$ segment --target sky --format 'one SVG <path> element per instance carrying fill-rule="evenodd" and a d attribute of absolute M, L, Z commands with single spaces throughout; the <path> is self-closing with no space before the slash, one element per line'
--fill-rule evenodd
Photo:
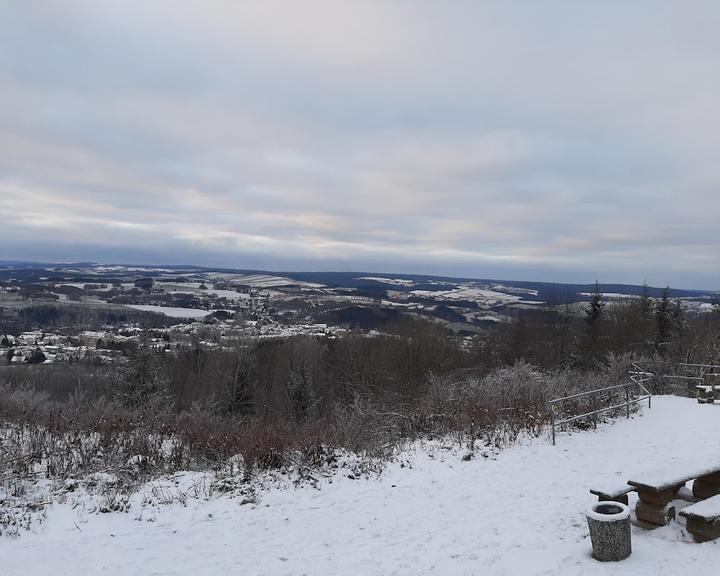
<path fill-rule="evenodd" d="M 0 260 L 81 261 L 201 265 L 274 270 L 354 270 L 569 282 L 620 282 L 720 291 L 720 2 L 467 1 L 273 0 L 2 0 L 0 10 Z"/>

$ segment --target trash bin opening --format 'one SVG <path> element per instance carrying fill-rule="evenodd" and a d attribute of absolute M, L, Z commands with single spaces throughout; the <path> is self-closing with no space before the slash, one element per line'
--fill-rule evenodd
<path fill-rule="evenodd" d="M 629 507 L 621 503 L 615 502 L 602 501 L 594 503 L 587 512 L 588 517 L 600 521 L 615 521 L 622 520 L 630 517 L 630 511 Z"/>
<path fill-rule="evenodd" d="M 612 515 L 621 513 L 623 510 L 622 508 L 616 505 L 612 504 L 603 504 L 595 508 L 595 512 L 599 514 Z"/>

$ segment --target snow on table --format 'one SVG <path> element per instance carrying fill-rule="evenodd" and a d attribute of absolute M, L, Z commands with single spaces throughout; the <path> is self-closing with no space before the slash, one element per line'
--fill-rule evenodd
<path fill-rule="evenodd" d="M 637 480 L 629 479 L 628 484 L 636 487 L 654 492 L 658 492 L 684 484 L 689 480 L 715 473 L 720 471 L 720 452 L 716 452 L 714 457 L 712 451 L 708 452 L 703 451 L 699 453 L 692 459 L 675 460 L 660 468 L 634 476 Z"/>
<path fill-rule="evenodd" d="M 207 502 L 189 498 L 186 505 L 163 506 L 151 522 L 135 520 L 140 511 L 93 515 L 68 505 L 53 505 L 42 530 L 13 540 L 0 539 L 0 574 L 15 576 L 99 574 L 111 576 L 159 575 L 163 576 L 249 574 L 256 576 L 402 575 L 583 576 L 672 576 L 692 571 L 693 576 L 717 576 L 720 541 L 697 545 L 684 529 L 684 518 L 651 532 L 632 526 L 633 555 L 611 566 L 592 560 L 585 510 L 596 499 L 587 492 L 598 477 L 631 476 L 647 462 L 663 462 L 669 455 L 720 454 L 720 420 L 714 410 L 701 410 L 694 399 L 658 396 L 653 398 L 653 410 L 588 431 L 566 435 L 558 446 L 552 447 L 548 438 L 533 440 L 490 457 L 462 461 L 463 451 L 419 447 L 404 454 L 404 465 L 392 463 L 379 479 L 349 480 L 346 471 L 313 487 L 272 489 L 261 494 L 257 505 L 239 505 L 239 500 L 222 497 Z M 632 508 L 638 496 L 630 494 Z"/>
<path fill-rule="evenodd" d="M 715 391 L 720 391 L 720 385 L 707 385 L 704 384 L 700 385 L 696 385 L 696 389 L 702 390 L 703 391 L 707 393 Z"/>
<path fill-rule="evenodd" d="M 633 489 L 622 476 L 615 476 L 615 477 L 594 481 L 591 485 L 590 492 L 597 496 L 606 496 L 613 498 L 621 496 L 633 490 Z"/>

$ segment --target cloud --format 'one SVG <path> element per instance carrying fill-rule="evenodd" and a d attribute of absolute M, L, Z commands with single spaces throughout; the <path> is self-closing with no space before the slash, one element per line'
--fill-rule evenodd
<path fill-rule="evenodd" d="M 720 168 L 715 155 L 720 145 L 720 79 L 713 71 L 720 54 L 717 27 L 720 11 L 714 3 L 698 3 L 691 10 L 675 3 L 573 4 L 562 2 L 496 4 L 484 3 L 281 1 L 248 2 L 172 0 L 114 2 L 39 0 L 0 6 L 0 203 L 5 235 L 0 257 L 73 260 L 179 262 L 265 268 L 353 268 L 555 280 L 648 282 L 720 289 Z"/>

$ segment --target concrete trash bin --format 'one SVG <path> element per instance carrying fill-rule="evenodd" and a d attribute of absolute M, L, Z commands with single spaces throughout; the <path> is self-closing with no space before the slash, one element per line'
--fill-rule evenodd
<path fill-rule="evenodd" d="M 627 505 L 612 501 L 601 501 L 593 504 L 586 513 L 593 549 L 593 556 L 600 561 L 619 561 L 631 556 L 631 541 L 630 510 Z"/>

